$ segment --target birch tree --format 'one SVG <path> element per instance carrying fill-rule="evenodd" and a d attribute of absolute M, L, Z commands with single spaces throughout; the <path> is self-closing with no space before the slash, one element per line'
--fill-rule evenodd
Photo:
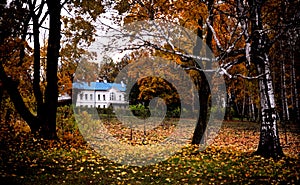
<path fill-rule="evenodd" d="M 268 157 L 277 157 L 284 155 L 280 144 L 277 125 L 277 116 L 275 106 L 275 101 L 273 84 L 270 65 L 269 57 L 270 41 L 268 37 L 267 33 L 265 33 L 262 21 L 262 11 L 263 1 L 258 2 L 252 1 L 248 6 L 253 7 L 253 12 L 251 18 L 251 24 L 252 42 L 249 48 L 251 57 L 250 58 L 250 62 L 253 61 L 257 69 L 258 75 L 264 75 L 259 78 L 259 83 L 261 107 L 261 117 L 260 138 L 258 148 L 256 153 Z"/>
<path fill-rule="evenodd" d="M 243 51 L 236 61 L 223 64 L 224 73 L 231 78 L 235 78 L 227 70 L 238 63 L 245 63 L 245 64 L 249 70 L 251 65 L 254 65 L 256 69 L 256 76 L 249 76 L 247 77 L 240 74 L 234 76 L 249 79 L 258 79 L 258 82 L 260 94 L 261 116 L 260 138 L 258 148 L 256 152 L 258 154 L 267 157 L 279 157 L 283 155 L 282 149 L 280 145 L 277 124 L 277 116 L 275 106 L 275 98 L 269 57 L 269 53 L 272 43 L 266 30 L 266 23 L 263 22 L 263 11 L 266 1 L 243 1 L 237 0 L 235 3 L 235 15 L 233 15 L 236 19 L 236 27 L 240 29 L 240 31 L 231 32 L 231 35 L 237 34 L 236 42 L 241 39 L 245 41 L 245 45 L 242 49 Z M 213 26 L 211 26 L 209 21 L 207 21 L 208 27 L 212 30 L 218 48 L 223 54 L 228 54 L 237 49 L 234 41 L 229 47 L 221 44 L 219 36 L 217 35 Z"/>
<path fill-rule="evenodd" d="M 277 158 L 283 155 L 283 152 L 280 143 L 277 124 L 278 119 L 276 111 L 276 107 L 272 77 L 272 71 L 270 59 L 270 49 L 278 40 L 284 32 L 294 26 L 295 26 L 297 18 L 293 19 L 282 19 L 288 9 L 281 8 L 279 2 L 259 0 L 247 1 L 236 0 L 235 2 L 237 23 L 236 26 L 241 28 L 240 36 L 246 42 L 242 49 L 244 53 L 238 58 L 245 57 L 245 60 L 241 60 L 248 68 L 250 70 L 251 65 L 255 66 L 256 72 L 256 76 L 250 76 L 236 75 L 237 77 L 241 77 L 247 79 L 258 79 L 258 83 L 260 94 L 261 117 L 260 136 L 259 144 L 256 153 L 257 154 L 267 157 L 272 157 Z M 217 34 L 213 35 L 219 49 L 225 53 L 231 52 L 237 48 L 232 44 L 232 49 L 228 46 L 226 50 L 221 44 Z M 231 62 L 223 65 L 225 70 L 236 64 L 236 62 Z M 295 6 L 295 4 L 284 1 L 285 6 Z M 274 17 L 274 9 L 278 11 Z M 232 77 L 228 72 L 227 76 Z M 215 29 L 213 27 L 209 26 L 211 29 Z M 296 16 L 298 12 L 294 12 Z M 275 29 L 280 26 L 280 29 Z M 298 2 L 293 2 L 297 4 Z"/>

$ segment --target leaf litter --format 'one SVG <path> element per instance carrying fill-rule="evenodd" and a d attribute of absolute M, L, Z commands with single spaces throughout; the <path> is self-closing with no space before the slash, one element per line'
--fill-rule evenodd
<path fill-rule="evenodd" d="M 29 133 L 19 134 L 17 136 L 1 135 L 0 162 L 0 180 L 1 184 L 110 184 L 227 184 L 231 183 L 238 184 L 298 184 L 300 180 L 300 172 L 299 153 L 300 149 L 298 132 L 287 132 L 288 143 L 284 143 L 284 136 L 283 132 L 280 133 L 282 146 L 286 156 L 277 161 L 253 155 L 253 152 L 256 150 L 259 137 L 259 131 L 256 123 L 249 123 L 229 122 L 224 124 L 213 143 L 204 150 L 200 152 L 198 146 L 187 145 L 179 151 L 175 155 L 164 161 L 153 165 L 141 167 L 121 165 L 108 160 L 105 156 L 101 156 L 89 146 L 78 132 L 73 134 L 72 140 L 48 141 L 40 139 L 35 139 Z M 128 129 L 117 126 L 112 126 L 111 131 L 118 129 L 128 133 Z M 163 138 L 168 135 L 167 131 L 162 133 L 158 138 Z M 159 139 L 149 139 L 149 143 L 159 141 Z M 122 141 L 128 142 L 128 137 Z M 155 132 L 156 135 L 161 132 Z M 153 133 L 150 137 L 154 137 Z"/>

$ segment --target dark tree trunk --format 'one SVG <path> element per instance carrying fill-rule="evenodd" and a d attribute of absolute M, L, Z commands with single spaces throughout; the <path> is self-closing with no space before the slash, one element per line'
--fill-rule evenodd
<path fill-rule="evenodd" d="M 35 8 L 32 4 L 30 8 L 30 9 L 33 22 L 33 28 L 34 48 L 34 67 L 33 65 L 34 70 L 33 79 L 33 90 L 37 105 L 37 118 L 39 121 L 39 123 L 40 127 L 44 119 L 43 114 L 42 108 L 43 104 L 43 96 L 40 88 L 40 68 L 41 70 L 40 54 L 39 31 L 39 22 L 38 18 L 35 14 Z"/>
<path fill-rule="evenodd" d="M 204 144 L 205 142 L 205 136 L 204 138 L 205 131 L 207 124 L 207 116 L 208 110 L 209 96 L 210 92 L 209 85 L 207 78 L 204 72 L 203 71 L 199 71 L 200 75 L 200 79 L 198 79 L 199 81 L 197 82 L 199 85 L 198 89 L 199 101 L 200 108 L 199 117 L 194 131 L 192 140 L 192 144 Z M 203 20 L 200 18 L 198 22 L 197 39 L 196 45 L 193 50 L 193 54 L 195 55 L 199 55 L 202 48 L 202 40 L 203 34 L 202 30 L 203 24 Z M 196 63 L 197 67 L 201 68 L 200 67 L 200 66 Z"/>
<path fill-rule="evenodd" d="M 297 82 L 295 67 L 295 54 L 297 50 L 298 49 L 295 49 L 297 42 L 294 43 L 296 44 L 290 44 L 291 50 L 292 50 L 291 55 L 291 60 L 292 62 L 291 67 L 292 75 L 291 73 L 292 90 L 291 92 L 292 98 L 291 97 L 292 102 L 294 118 L 294 121 L 299 123 L 300 121 L 300 116 L 299 101 L 299 97 L 297 87 Z M 293 38 L 292 36 L 291 38 Z M 299 47 L 299 44 L 298 45 Z"/>
<path fill-rule="evenodd" d="M 209 97 L 210 91 L 209 84 L 205 75 L 204 72 L 200 72 L 201 79 L 199 92 L 199 99 L 200 107 L 199 118 L 194 131 L 192 140 L 192 144 L 205 144 L 206 140 L 205 136 L 204 136 L 207 125 L 207 119 L 209 106 Z"/>
<path fill-rule="evenodd" d="M 49 27 L 49 34 L 47 54 L 47 69 L 46 73 L 47 85 L 45 93 L 45 104 L 41 109 L 48 112 L 44 112 L 45 116 L 45 121 L 42 126 L 42 134 L 44 138 L 49 139 L 57 139 L 56 130 L 56 116 L 58 101 L 58 79 L 57 75 L 60 45 L 61 34 L 60 36 L 61 26 L 60 17 L 61 9 L 60 0 L 47 0 L 46 2 L 48 6 L 49 14 L 50 18 Z"/>
<path fill-rule="evenodd" d="M 1 107 L 3 95 L 3 84 L 1 80 L 0 81 L 0 109 L 1 111 Z M 1 115 L 0 118 L 1 119 Z M 0 121 L 1 123 L 1 120 Z"/>
<path fill-rule="evenodd" d="M 38 121 L 37 125 L 37 128 L 31 129 L 35 132 L 40 131 L 42 125 L 44 121 L 44 114 L 42 110 L 43 104 L 44 103 L 43 96 L 40 85 L 40 73 L 41 69 L 40 54 L 40 34 L 39 30 L 40 26 L 39 23 L 39 19 L 40 15 L 38 14 L 42 11 L 38 11 L 37 15 L 36 13 L 36 3 L 34 4 L 30 1 L 28 2 L 29 6 L 30 16 L 32 20 L 33 24 L 32 23 L 33 31 L 34 50 L 33 75 L 33 90 L 36 101 L 36 109 L 37 115 L 36 117 Z M 42 1 L 41 6 L 45 5 Z M 22 35 L 26 36 L 26 32 Z M 22 52 L 25 49 L 21 49 Z"/>
<path fill-rule="evenodd" d="M 13 80 L 7 76 L 1 63 L 0 68 L 0 78 L 2 81 L 4 89 L 7 91 L 15 107 L 15 108 L 21 116 L 27 123 L 31 129 L 32 132 L 36 132 L 38 129 L 38 121 L 36 117 L 32 114 L 26 106 L 22 98 L 18 89 L 18 83 Z"/>

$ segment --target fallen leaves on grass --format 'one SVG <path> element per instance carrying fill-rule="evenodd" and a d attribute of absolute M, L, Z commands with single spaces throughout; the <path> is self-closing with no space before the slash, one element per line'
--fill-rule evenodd
<path fill-rule="evenodd" d="M 258 143 L 259 132 L 255 129 L 250 129 L 229 124 L 225 124 L 212 144 L 205 151 L 199 151 L 199 146 L 187 145 L 170 158 L 165 161 L 148 166 L 141 167 L 121 165 L 113 162 L 100 155 L 90 148 L 87 144 L 80 140 L 80 136 L 78 136 L 79 144 L 74 141 L 64 141 L 60 142 L 40 140 L 36 140 L 29 136 L 24 137 L 17 139 L 16 138 L 6 143 L 5 150 L 1 149 L 0 172 L 1 184 L 11 183 L 16 184 L 227 184 L 231 183 L 236 184 L 289 184 L 297 184 L 300 179 L 300 168 L 298 155 L 299 149 L 297 138 L 299 137 L 298 133 L 288 132 L 289 143 L 286 146 L 283 142 L 285 157 L 277 161 L 253 155 Z"/>

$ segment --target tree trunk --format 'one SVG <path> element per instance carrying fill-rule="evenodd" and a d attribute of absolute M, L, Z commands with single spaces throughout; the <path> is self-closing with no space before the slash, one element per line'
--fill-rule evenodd
<path fill-rule="evenodd" d="M 199 99 L 200 110 L 199 114 L 199 118 L 194 131 L 192 140 L 192 144 L 205 144 L 206 140 L 205 133 L 206 128 L 208 119 L 207 120 L 209 105 L 209 96 L 211 92 L 210 89 L 209 85 L 209 81 L 210 79 L 209 74 L 206 74 L 202 71 L 200 71 L 200 75 L 201 79 L 200 83 L 200 87 L 198 91 Z M 203 25 L 203 21 L 202 17 L 198 19 L 197 37 L 198 35 L 196 45 L 193 50 L 193 55 L 199 55 L 202 48 L 203 30 L 202 32 Z M 206 42 L 207 47 L 206 48 L 212 49 L 212 39 L 213 35 L 211 29 L 207 29 Z M 208 10 L 211 11 L 214 2 L 213 0 L 209 0 L 207 3 Z M 206 69 L 211 69 L 211 61 L 210 63 L 209 61 L 202 65 Z M 213 56 L 211 51 L 206 51 L 206 57 L 212 59 Z M 211 26 L 213 26 L 213 16 L 210 16 L 209 19 L 211 23 Z M 209 12 L 210 15 L 213 12 Z M 201 62 L 203 61 L 198 61 Z"/>
<path fill-rule="evenodd" d="M 39 127 L 39 122 L 36 117 L 31 112 L 25 104 L 20 92 L 18 88 L 18 80 L 14 79 L 13 79 L 8 75 L 4 69 L 4 67 L 2 61 L 0 61 L 0 78 L 3 82 L 3 87 L 9 95 L 11 100 L 14 105 L 15 108 L 22 117 L 27 123 L 31 129 L 32 133 L 38 131 Z M 12 25 L 11 24 L 12 28 L 17 28 L 23 30 L 19 33 L 15 33 L 13 29 L 3 34 L 4 37 L 0 37 L 0 45 L 6 44 L 4 42 L 5 38 L 9 37 L 12 33 L 16 37 L 20 37 L 25 44 L 26 37 L 28 36 L 28 28 L 29 22 L 32 18 L 32 14 L 28 14 L 23 12 L 25 14 L 22 14 L 24 20 L 23 24 L 16 27 L 16 25 Z M 17 65 L 20 66 L 23 64 L 25 55 L 25 47 L 23 44 L 18 48 L 20 53 L 19 56 L 19 60 Z M 11 56 L 5 56 L 6 54 L 2 53 L 5 55 L 0 57 L 3 58 L 8 58 Z M 34 13 L 34 8 L 32 10 Z M 40 52 L 36 52 L 34 53 L 38 53 Z M 36 31 L 35 28 L 34 31 Z M 40 78 L 40 76 L 37 77 Z M 39 34 L 38 32 L 37 35 Z"/>
<path fill-rule="evenodd" d="M 208 109 L 209 97 L 210 92 L 209 85 L 207 78 L 204 72 L 203 71 L 199 71 L 201 79 L 198 80 L 200 80 L 199 85 L 200 83 L 200 87 L 198 87 L 199 103 L 200 108 L 199 117 L 194 131 L 192 140 L 192 144 L 201 144 L 205 143 L 205 139 L 204 135 L 207 124 L 207 113 Z M 199 26 L 197 30 L 197 38 L 196 45 L 193 50 L 193 54 L 195 55 L 199 55 L 202 48 L 202 43 L 203 31 L 202 33 L 203 21 L 201 17 L 198 21 Z M 196 65 L 198 65 L 197 62 Z"/>
<path fill-rule="evenodd" d="M 259 75 L 263 75 L 259 79 L 260 100 L 261 108 L 261 115 L 260 138 L 258 148 L 255 153 L 264 157 L 272 157 L 276 159 L 284 155 L 281 147 L 278 133 L 277 120 L 277 116 L 275 108 L 275 102 L 274 91 L 271 73 L 269 58 L 269 52 L 270 48 L 269 43 L 269 39 L 267 35 L 263 30 L 262 21 L 261 8 L 263 1 L 251 1 L 252 9 L 253 7 L 252 13 L 251 26 L 252 37 L 253 41 L 251 47 L 251 59 L 255 64 Z"/>
<path fill-rule="evenodd" d="M 1 109 L 2 105 L 3 93 L 4 92 L 3 89 L 3 85 L 1 79 L 0 81 L 0 111 L 3 111 Z M 0 117 L 0 124 L 1 122 L 1 115 Z"/>
<path fill-rule="evenodd" d="M 254 107 L 251 96 L 250 94 L 248 97 L 248 102 L 249 102 L 248 106 L 249 112 L 248 117 L 249 115 L 249 120 L 251 121 L 255 120 L 255 116 Z"/>
<path fill-rule="evenodd" d="M 61 34 L 60 36 L 61 26 L 60 17 L 61 9 L 60 0 L 47 0 L 48 9 L 50 18 L 49 27 L 49 35 L 47 53 L 47 71 L 46 73 L 47 85 L 45 93 L 45 106 L 41 107 L 44 112 L 47 107 L 47 113 L 45 112 L 45 121 L 42 126 L 42 134 L 44 138 L 49 139 L 57 139 L 56 130 L 56 116 L 58 101 L 58 79 L 57 75 L 58 67 L 58 63 L 60 46 L 60 42 Z"/>
<path fill-rule="evenodd" d="M 36 117 L 31 113 L 25 104 L 21 95 L 18 89 L 18 85 L 17 82 L 16 82 L 7 76 L 1 63 L 0 61 L 0 79 L 1 79 L 3 84 L 3 88 L 7 91 L 13 103 L 15 108 L 21 116 L 27 123 L 31 129 L 32 132 L 34 132 L 38 130 L 38 121 Z"/>
<path fill-rule="evenodd" d="M 192 140 L 192 144 L 204 144 L 206 139 L 204 136 L 205 130 L 206 130 L 207 122 L 208 110 L 209 106 L 208 105 L 209 101 L 209 97 L 210 91 L 208 82 L 204 72 L 200 72 L 201 78 L 199 93 L 199 99 L 200 107 L 199 118 L 194 131 Z"/>
<path fill-rule="evenodd" d="M 39 22 L 38 18 L 35 14 L 35 6 L 34 6 L 30 4 L 30 10 L 33 22 L 33 28 L 34 48 L 34 63 L 33 70 L 34 68 L 33 79 L 33 90 L 37 105 L 37 118 L 39 121 L 39 125 L 40 127 L 44 119 L 44 114 L 42 110 L 43 104 L 43 96 L 41 91 L 40 82 L 40 74 L 41 68 L 40 55 L 40 51 L 39 34 L 40 36 L 39 27 Z"/>
<path fill-rule="evenodd" d="M 241 117 L 241 121 L 243 121 L 245 116 L 245 110 L 246 98 L 245 85 L 244 86 L 243 93 L 243 97 L 242 110 Z"/>
<path fill-rule="evenodd" d="M 284 155 L 281 147 L 278 133 L 277 120 L 277 116 L 275 108 L 275 101 L 272 81 L 270 73 L 269 63 L 268 58 L 265 58 L 264 67 L 259 66 L 257 67 L 260 74 L 267 74 L 261 78 L 260 78 L 259 82 L 261 105 L 261 117 L 260 138 L 258 148 L 255 154 L 261 155 L 265 157 L 270 157 L 277 158 Z"/>
<path fill-rule="evenodd" d="M 284 125 L 285 127 L 285 121 L 289 120 L 289 114 L 288 103 L 286 89 L 287 89 L 286 82 L 286 75 L 285 64 L 283 55 L 282 53 L 280 58 L 282 59 L 281 64 L 281 95 L 282 111 L 282 116 Z M 284 51 L 282 49 L 282 41 L 280 41 L 280 51 Z"/>
<path fill-rule="evenodd" d="M 258 112 L 256 106 L 256 105 L 253 100 L 253 98 L 251 98 L 251 103 L 252 117 L 252 121 L 257 121 L 257 119 L 259 116 L 258 117 Z"/>
<path fill-rule="evenodd" d="M 293 112 L 295 115 L 295 121 L 298 122 L 300 121 L 300 117 L 299 102 L 297 87 L 296 79 L 295 68 L 295 55 L 294 57 L 295 50 L 293 46 L 292 50 L 292 54 L 291 55 L 292 59 L 292 63 L 291 67 L 292 73 L 291 77 L 292 79 L 291 78 L 292 84 L 292 98 L 291 98 L 294 103 L 292 103 L 293 107 Z"/>

